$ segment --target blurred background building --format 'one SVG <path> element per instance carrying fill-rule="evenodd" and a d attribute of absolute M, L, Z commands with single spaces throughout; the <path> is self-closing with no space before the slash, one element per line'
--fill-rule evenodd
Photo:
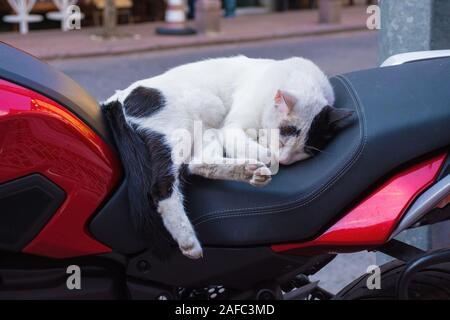
<path fill-rule="evenodd" d="M 130 24 L 154 21 L 160 21 L 164 19 L 166 4 L 166 0 L 115 0 L 118 13 L 118 24 Z M 236 0 L 236 15 L 260 14 L 277 11 L 300 10 L 305 10 L 317 8 L 318 0 Z M 60 23 L 46 18 L 46 13 L 57 11 L 57 8 L 53 0 L 37 0 L 29 14 L 41 15 L 43 19 L 41 22 L 30 24 L 30 30 L 49 29 L 56 29 L 60 27 Z M 102 12 L 105 4 L 105 0 L 78 0 L 77 4 L 85 16 L 82 22 L 82 26 L 97 26 L 102 24 Z M 3 17 L 14 13 L 7 0 L 0 0 L 0 31 L 14 31 L 18 28 L 17 24 L 11 24 L 3 22 Z M 352 6 L 356 4 L 367 4 L 373 2 L 373 0 L 342 0 L 344 6 Z M 223 7 L 226 0 L 222 1 Z M 196 0 L 189 0 L 194 3 Z"/>

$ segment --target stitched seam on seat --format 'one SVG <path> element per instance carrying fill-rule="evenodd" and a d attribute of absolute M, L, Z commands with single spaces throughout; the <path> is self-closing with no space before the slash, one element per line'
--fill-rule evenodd
<path fill-rule="evenodd" d="M 233 209 L 228 209 L 212 212 L 201 216 L 193 220 L 193 224 L 197 226 L 204 223 L 218 219 L 238 217 L 241 216 L 268 215 L 286 211 L 291 209 L 295 209 L 306 205 L 313 201 L 333 185 L 355 164 L 362 154 L 367 142 L 366 130 L 366 121 L 363 108 L 361 108 L 359 99 L 356 94 L 355 90 L 349 90 L 353 87 L 344 76 L 336 76 L 341 82 L 353 101 L 358 112 L 361 117 L 360 128 L 360 134 L 363 136 L 361 141 L 341 167 L 332 179 L 325 183 L 317 189 L 302 197 L 286 203 L 273 204 L 268 206 Z M 258 210 L 267 210 L 267 212 L 261 212 Z M 293 206 L 285 207 L 293 203 Z M 255 210 L 259 212 L 250 212 Z M 282 208 L 278 206 L 283 206 Z"/>

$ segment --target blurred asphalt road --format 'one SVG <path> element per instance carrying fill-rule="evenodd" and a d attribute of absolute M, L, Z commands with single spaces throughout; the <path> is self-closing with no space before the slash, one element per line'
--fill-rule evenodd
<path fill-rule="evenodd" d="M 332 75 L 378 66 L 378 61 L 377 35 L 373 32 L 358 32 L 333 35 L 300 38 L 222 46 L 185 49 L 109 57 L 102 57 L 65 60 L 56 60 L 49 62 L 66 73 L 83 86 L 95 97 L 100 100 L 107 98 L 117 89 L 122 89 L 137 80 L 154 76 L 174 66 L 207 58 L 242 54 L 252 57 L 283 59 L 293 56 L 302 56 L 310 59 L 317 63 L 328 75 Z M 375 263 L 375 255 L 370 253 L 342 254 L 313 278 L 321 281 L 322 286 L 333 292 L 337 292 L 346 284 L 366 271 L 368 266 Z"/>
<path fill-rule="evenodd" d="M 242 54 L 251 57 L 282 59 L 294 56 L 302 56 L 310 59 L 317 63 L 328 75 L 332 75 L 376 66 L 378 62 L 378 54 L 376 32 L 355 32 L 351 33 L 312 37 L 296 38 L 266 42 L 245 43 L 220 46 L 171 50 L 121 56 L 87 58 L 64 60 L 53 60 L 49 62 L 57 67 L 82 85 L 95 97 L 100 100 L 107 98 L 117 89 L 122 89 L 137 80 L 154 76 L 163 72 L 168 69 L 181 64 L 197 61 L 202 59 Z"/>

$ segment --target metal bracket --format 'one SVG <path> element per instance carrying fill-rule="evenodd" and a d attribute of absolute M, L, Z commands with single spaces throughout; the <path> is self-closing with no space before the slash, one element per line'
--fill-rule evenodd
<path fill-rule="evenodd" d="M 376 250 L 398 259 L 402 261 L 407 262 L 413 259 L 426 253 L 426 252 L 416 247 L 410 245 L 401 241 L 393 239 L 388 242 L 380 247 L 377 247 Z"/>

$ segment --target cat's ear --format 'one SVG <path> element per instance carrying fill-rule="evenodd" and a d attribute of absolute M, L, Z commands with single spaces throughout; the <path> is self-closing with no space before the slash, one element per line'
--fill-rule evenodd
<path fill-rule="evenodd" d="M 343 129 L 348 126 L 351 122 L 351 117 L 354 113 L 354 111 L 349 109 L 341 108 L 336 108 L 331 106 L 327 106 L 323 108 L 326 113 L 327 113 L 329 126 L 335 131 L 338 131 Z"/>
<path fill-rule="evenodd" d="M 285 114 L 289 114 L 292 110 L 297 102 L 297 98 L 296 98 L 292 95 L 286 92 L 278 89 L 274 99 L 275 103 L 275 107 L 281 112 Z"/>

